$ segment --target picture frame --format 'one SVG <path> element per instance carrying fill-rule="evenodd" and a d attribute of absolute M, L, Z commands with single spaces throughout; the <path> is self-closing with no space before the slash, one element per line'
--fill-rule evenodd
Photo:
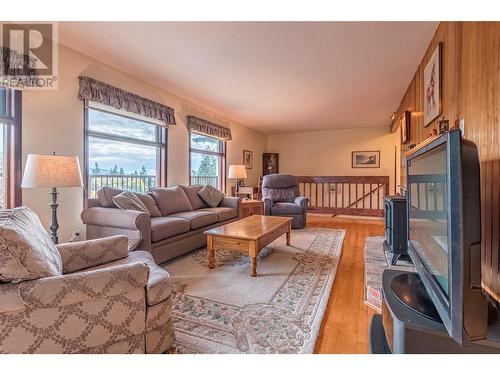
<path fill-rule="evenodd" d="M 423 99 L 424 107 L 424 126 L 426 127 L 434 121 L 441 113 L 441 83 L 442 71 L 441 67 L 442 43 L 439 43 L 431 56 L 424 69 L 423 89 L 424 101 Z"/>
<path fill-rule="evenodd" d="M 352 151 L 352 168 L 380 168 L 380 151 Z"/>
<path fill-rule="evenodd" d="M 243 166 L 244 164 L 247 169 L 252 169 L 253 165 L 253 152 L 248 150 L 243 150 Z"/>
<path fill-rule="evenodd" d="M 411 123 L 410 125 L 411 117 L 411 112 L 409 111 L 404 111 L 401 117 L 401 144 L 405 144 L 409 142 L 410 136 L 410 129 Z"/>
<path fill-rule="evenodd" d="M 443 118 L 437 122 L 438 126 L 438 134 L 442 134 L 448 131 L 449 131 L 450 127 L 449 124 L 449 120 L 444 118 L 444 115 Z"/>

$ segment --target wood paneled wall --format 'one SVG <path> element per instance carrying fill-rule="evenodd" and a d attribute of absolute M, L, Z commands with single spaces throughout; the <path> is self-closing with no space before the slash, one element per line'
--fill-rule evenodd
<path fill-rule="evenodd" d="M 411 120 L 410 141 L 401 147 L 402 153 L 407 150 L 409 144 L 422 142 L 436 126 L 436 120 L 425 128 L 423 122 L 423 72 L 428 61 L 438 43 L 442 43 L 442 115 L 449 119 L 451 127 L 461 119 L 465 120 L 465 138 L 475 142 L 479 150 L 481 166 L 482 264 L 482 284 L 485 291 L 500 302 L 500 265 L 499 261 L 500 245 L 500 72 L 500 22 L 443 22 L 439 26 L 403 98 L 398 111 L 399 116 L 404 110 L 411 110 Z M 399 121 L 395 121 L 391 127 L 394 132 L 397 128 Z M 402 183 L 405 183 L 405 171 L 402 167 Z"/>

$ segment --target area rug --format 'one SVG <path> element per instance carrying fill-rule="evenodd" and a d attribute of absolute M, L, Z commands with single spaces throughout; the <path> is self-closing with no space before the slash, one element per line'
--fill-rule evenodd
<path fill-rule="evenodd" d="M 382 275 L 384 270 L 387 269 L 414 271 L 412 264 L 408 262 L 399 260 L 396 265 L 391 265 L 390 262 L 391 254 L 385 251 L 383 245 L 385 237 L 367 237 L 365 244 L 365 299 L 365 303 L 380 313 L 382 305 Z"/>
<path fill-rule="evenodd" d="M 207 269 L 207 249 L 201 249 L 162 266 L 171 274 L 173 293 L 172 317 L 174 322 L 176 337 L 173 351 L 177 353 L 312 353 L 316 342 L 341 254 L 345 231 L 328 229 L 304 229 L 292 231 L 291 246 L 286 246 L 285 235 L 276 240 L 262 250 L 257 260 L 257 277 L 249 277 L 249 258 L 232 251 L 216 251 L 214 269 Z"/>

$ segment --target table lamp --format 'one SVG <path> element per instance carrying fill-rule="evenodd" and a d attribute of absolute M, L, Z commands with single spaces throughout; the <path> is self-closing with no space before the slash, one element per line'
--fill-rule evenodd
<path fill-rule="evenodd" d="M 59 227 L 57 219 L 57 209 L 58 205 L 57 201 L 57 187 L 81 187 L 83 184 L 78 157 L 76 156 L 68 156 L 56 155 L 52 155 L 28 154 L 21 187 L 24 188 L 52 188 L 50 205 L 52 213 L 50 225 L 51 234 L 51 238 L 54 243 L 58 245 L 58 238 L 57 231 Z"/>
<path fill-rule="evenodd" d="M 242 180 L 246 178 L 247 178 L 247 174 L 246 167 L 243 165 L 230 165 L 229 167 L 228 178 L 231 179 L 236 179 L 236 195 L 238 195 L 240 185 L 242 185 Z"/>

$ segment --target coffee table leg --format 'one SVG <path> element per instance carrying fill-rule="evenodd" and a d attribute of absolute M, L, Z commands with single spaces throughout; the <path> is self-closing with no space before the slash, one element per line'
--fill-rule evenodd
<path fill-rule="evenodd" d="M 257 276 L 256 268 L 257 266 L 257 257 L 258 253 L 257 249 L 257 245 L 256 241 L 251 241 L 248 243 L 249 247 L 249 252 L 248 254 L 250 258 L 250 276 L 255 277 Z"/>
<path fill-rule="evenodd" d="M 291 244 L 291 222 L 289 222 L 288 227 L 288 229 L 286 233 L 286 242 L 287 246 L 290 246 Z"/>
<path fill-rule="evenodd" d="M 250 276 L 255 277 L 257 276 L 256 268 L 257 264 L 257 260 L 256 257 L 252 257 L 250 258 L 251 262 L 251 265 Z"/>
<path fill-rule="evenodd" d="M 214 256 L 213 241 L 213 237 L 210 235 L 208 235 L 207 238 L 207 242 L 208 260 L 208 265 L 209 269 L 213 269 L 214 267 Z"/>

